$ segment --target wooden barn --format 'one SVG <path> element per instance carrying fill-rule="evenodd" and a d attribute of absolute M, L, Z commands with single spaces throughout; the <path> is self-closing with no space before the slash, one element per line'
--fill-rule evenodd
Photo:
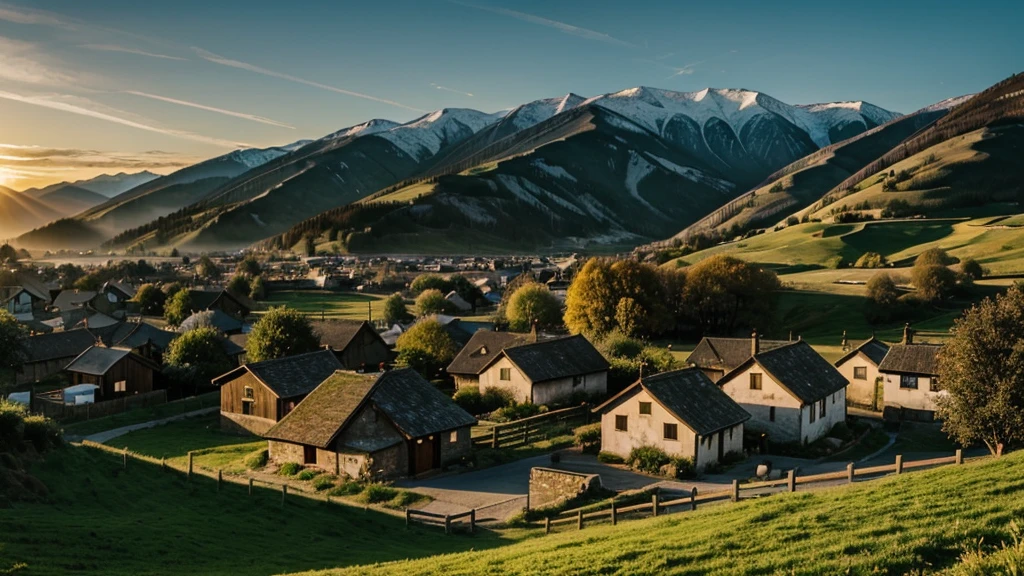
<path fill-rule="evenodd" d="M 67 331 L 36 335 L 25 338 L 22 342 L 24 353 L 24 362 L 16 376 L 16 384 L 37 382 L 61 373 L 68 364 L 99 341 L 98 336 L 85 328 Z"/>
<path fill-rule="evenodd" d="M 221 425 L 224 429 L 262 434 L 286 415 L 307 395 L 329 376 L 343 367 L 334 354 L 329 349 L 262 362 L 246 364 L 214 379 L 211 383 L 220 389 L 221 403 Z"/>
<path fill-rule="evenodd" d="M 419 475 L 458 461 L 471 453 L 471 429 L 476 420 L 411 368 L 376 374 L 363 374 L 339 371 L 330 376 L 290 413 L 266 433 L 271 461 L 278 463 L 295 462 L 351 477 L 372 480 Z"/>
<path fill-rule="evenodd" d="M 71 377 L 73 385 L 92 384 L 99 386 L 94 396 L 97 402 L 153 391 L 157 374 L 160 370 L 160 366 L 152 361 L 134 353 L 129 348 L 109 348 L 102 346 L 92 346 L 66 366 L 65 370 Z"/>
<path fill-rule="evenodd" d="M 380 363 L 389 363 L 391 359 L 391 349 L 372 326 L 365 321 L 338 319 L 310 322 L 320 339 L 321 345 L 333 351 L 345 369 L 352 370 L 378 371 Z"/>

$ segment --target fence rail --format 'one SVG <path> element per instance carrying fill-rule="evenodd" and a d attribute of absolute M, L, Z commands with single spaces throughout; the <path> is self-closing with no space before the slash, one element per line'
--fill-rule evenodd
<path fill-rule="evenodd" d="M 417 521 L 429 525 L 443 525 L 446 534 L 452 533 L 454 528 L 453 523 L 461 520 L 468 521 L 469 530 L 470 534 L 475 533 L 476 519 L 476 508 L 469 511 L 455 514 L 442 514 L 406 508 L 405 512 L 406 526 L 410 526 L 413 521 Z"/>
<path fill-rule="evenodd" d="M 531 437 L 535 439 L 547 433 L 549 429 L 555 426 L 575 421 L 585 423 L 590 423 L 591 414 L 589 405 L 584 404 L 579 406 L 557 410 L 511 422 L 492 426 L 489 431 L 484 434 L 473 437 L 473 447 L 485 447 L 498 448 L 518 445 L 529 444 Z"/>
<path fill-rule="evenodd" d="M 168 403 L 166 390 L 157 390 L 150 392 L 126 396 L 120 398 L 99 402 L 77 405 L 70 405 L 40 396 L 34 396 L 30 410 L 62 423 L 73 423 L 122 413 L 133 409 L 149 407 Z"/>
<path fill-rule="evenodd" d="M 581 508 L 560 512 L 531 523 L 535 527 L 542 528 L 549 534 L 552 527 L 576 523 L 578 529 L 583 529 L 587 521 L 610 520 L 613 525 L 617 524 L 619 517 L 625 514 L 648 513 L 652 516 L 671 512 L 671 507 L 679 511 L 696 510 L 699 504 L 722 500 L 737 502 L 743 499 L 743 491 L 770 489 L 784 486 L 786 492 L 795 492 L 797 486 L 817 483 L 841 481 L 853 482 L 859 477 L 865 480 L 876 478 L 880 475 L 894 473 L 899 475 L 909 470 L 946 465 L 959 465 L 964 463 L 963 453 L 959 448 L 953 456 L 904 462 L 902 455 L 897 455 L 894 463 L 857 469 L 855 463 L 848 463 L 846 470 L 799 477 L 796 470 L 790 470 L 785 478 L 747 483 L 734 480 L 731 489 L 700 494 L 694 486 L 689 495 L 672 500 L 663 501 L 657 493 L 653 494 L 650 502 L 621 507 L 612 499 L 608 508 L 586 511 Z"/>

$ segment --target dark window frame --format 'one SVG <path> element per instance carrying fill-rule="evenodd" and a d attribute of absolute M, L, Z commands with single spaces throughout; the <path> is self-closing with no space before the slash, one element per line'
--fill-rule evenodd
<path fill-rule="evenodd" d="M 763 390 L 763 373 L 750 373 L 750 390 Z"/>
<path fill-rule="evenodd" d="M 674 423 L 663 423 L 663 438 L 666 440 L 671 440 L 675 441 L 678 440 L 678 425 Z"/>
<path fill-rule="evenodd" d="M 615 430 L 624 432 L 628 431 L 628 415 L 615 415 L 615 423 L 614 421 Z"/>

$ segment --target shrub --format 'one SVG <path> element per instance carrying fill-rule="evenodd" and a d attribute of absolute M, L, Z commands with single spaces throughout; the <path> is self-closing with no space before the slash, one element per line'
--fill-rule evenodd
<path fill-rule="evenodd" d="M 262 449 L 252 452 L 244 458 L 244 464 L 248 469 L 253 470 L 261 469 L 267 465 L 269 458 L 269 454 L 267 449 Z"/>
<path fill-rule="evenodd" d="M 398 490 L 392 487 L 379 484 L 370 484 L 365 487 L 361 494 L 361 500 L 366 503 L 372 504 L 390 501 L 398 495 Z"/>
<path fill-rule="evenodd" d="M 878 268 L 883 267 L 886 263 L 885 257 L 880 254 L 873 252 L 868 252 L 859 257 L 854 266 L 858 268 Z"/>
<path fill-rule="evenodd" d="M 287 462 L 282 464 L 278 472 L 279 475 L 286 476 L 294 476 L 300 472 L 304 468 L 300 464 L 292 462 Z"/>
<path fill-rule="evenodd" d="M 592 454 L 598 453 L 600 449 L 601 437 L 601 423 L 596 423 L 578 428 L 575 433 L 575 438 L 574 442 L 575 446 L 580 447 L 583 453 Z"/>
<path fill-rule="evenodd" d="M 787 218 L 786 223 L 787 226 L 795 226 L 799 224 L 799 219 L 795 216 L 791 216 Z"/>
<path fill-rule="evenodd" d="M 356 495 L 362 493 L 365 487 L 363 484 L 352 480 L 347 480 L 331 489 L 329 493 L 332 496 L 345 496 Z"/>
<path fill-rule="evenodd" d="M 696 468 L 693 459 L 688 457 L 675 457 L 671 459 L 671 463 L 675 468 L 675 475 L 676 479 L 691 479 L 696 477 Z"/>
<path fill-rule="evenodd" d="M 489 411 L 484 408 L 483 398 L 478 387 L 466 387 L 458 390 L 453 397 L 454 402 L 467 412 L 473 415 L 484 414 L 482 413 Z"/>
<path fill-rule="evenodd" d="M 61 430 L 55 422 L 43 416 L 35 415 L 31 415 L 24 419 L 23 437 L 25 441 L 31 442 L 38 452 L 44 452 L 51 448 L 59 447 L 62 442 Z"/>
<path fill-rule="evenodd" d="M 643 343 L 639 340 L 627 336 L 617 331 L 613 331 L 607 336 L 601 346 L 608 355 L 615 357 L 633 359 L 640 355 L 644 347 Z"/>
<path fill-rule="evenodd" d="M 617 455 L 610 452 L 602 451 L 597 454 L 598 461 L 603 463 L 610 464 L 621 464 L 625 462 L 623 458 Z"/>
<path fill-rule="evenodd" d="M 495 411 L 492 415 L 491 419 L 498 422 L 510 422 L 537 415 L 547 411 L 546 407 L 537 405 L 530 403 L 519 403 L 508 406 L 506 406 Z"/>
<path fill-rule="evenodd" d="M 301 471 L 298 475 L 298 479 L 302 481 L 308 481 L 320 475 L 322 473 L 318 470 L 314 469 L 306 469 Z"/>
<path fill-rule="evenodd" d="M 929 302 L 933 302 L 944 299 L 951 294 L 956 287 L 957 281 L 956 273 L 942 265 L 915 264 L 912 270 L 912 280 L 922 300 Z"/>
<path fill-rule="evenodd" d="M 483 412 L 489 412 L 515 404 L 514 393 L 507 389 L 493 387 L 485 389 L 481 396 Z"/>
<path fill-rule="evenodd" d="M 961 271 L 964 275 L 974 280 L 981 279 L 984 275 L 984 270 L 980 264 L 974 259 L 970 257 L 967 257 L 962 259 L 960 263 Z"/>
<path fill-rule="evenodd" d="M 336 479 L 335 475 L 327 474 L 321 474 L 316 476 L 312 483 L 313 488 L 318 492 L 330 489 L 334 487 Z"/>
<path fill-rule="evenodd" d="M 406 508 L 429 497 L 418 493 L 405 490 L 399 490 L 395 496 L 391 500 L 387 502 L 386 506 L 390 508 Z"/>
<path fill-rule="evenodd" d="M 746 458 L 742 452 L 732 450 L 725 453 L 720 461 L 725 465 L 731 465 L 736 463 L 741 462 L 746 459 Z"/>
<path fill-rule="evenodd" d="M 914 266 L 946 266 L 953 263 L 953 260 L 946 251 L 940 248 L 931 248 L 924 251 L 915 259 Z"/>
<path fill-rule="evenodd" d="M 715 461 L 717 462 L 712 462 L 705 465 L 704 470 L 704 474 L 720 474 L 724 472 L 724 468 L 723 463 Z"/>
<path fill-rule="evenodd" d="M 651 474 L 659 474 L 662 466 L 670 463 L 670 458 L 664 451 L 659 448 L 652 446 L 640 446 L 631 450 L 626 462 L 633 469 Z"/>

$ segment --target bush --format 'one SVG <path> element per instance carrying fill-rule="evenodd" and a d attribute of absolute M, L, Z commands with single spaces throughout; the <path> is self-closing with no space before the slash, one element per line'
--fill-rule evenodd
<path fill-rule="evenodd" d="M 588 454 L 596 454 L 600 451 L 601 437 L 601 423 L 596 423 L 581 427 L 576 430 L 574 444 L 581 449 L 582 452 Z"/>
<path fill-rule="evenodd" d="M 519 420 L 540 414 L 547 411 L 546 407 L 537 405 L 530 403 L 518 403 L 500 408 L 492 414 L 491 419 L 498 422 L 509 422 Z"/>
<path fill-rule="evenodd" d="M 318 492 L 330 489 L 334 487 L 336 479 L 335 475 L 327 474 L 321 474 L 316 476 L 312 483 L 313 488 Z"/>
<path fill-rule="evenodd" d="M 603 463 L 610 464 L 622 464 L 626 461 L 623 458 L 617 455 L 610 452 L 600 451 L 597 456 L 598 461 Z"/>
<path fill-rule="evenodd" d="M 506 389 L 493 387 L 484 390 L 481 397 L 483 412 L 489 412 L 515 404 L 514 393 Z"/>
<path fill-rule="evenodd" d="M 465 387 L 458 390 L 453 397 L 454 402 L 464 410 L 473 415 L 478 415 L 489 411 L 484 408 L 483 398 L 478 387 Z"/>
<path fill-rule="evenodd" d="M 38 452 L 44 452 L 51 448 L 55 448 L 60 446 L 62 442 L 62 438 L 61 431 L 56 422 L 40 415 L 31 415 L 24 418 L 23 436 L 24 440 L 32 443 L 35 448 Z"/>
<path fill-rule="evenodd" d="M 246 456 L 244 460 L 244 464 L 248 469 L 253 470 L 261 469 L 267 465 L 269 458 L 269 454 L 267 449 L 261 449 L 253 452 Z"/>
<path fill-rule="evenodd" d="M 352 480 L 346 480 L 329 491 L 330 496 L 347 496 L 356 495 L 362 493 L 365 487 L 363 484 Z"/>
<path fill-rule="evenodd" d="M 885 257 L 880 254 L 873 252 L 867 252 L 857 259 L 854 265 L 857 268 L 878 268 L 883 267 L 886 263 Z"/>
<path fill-rule="evenodd" d="M 675 457 L 671 459 L 671 463 L 675 468 L 675 479 L 691 479 L 696 477 L 696 468 L 693 459 L 688 457 Z"/>
<path fill-rule="evenodd" d="M 361 494 L 361 500 L 366 503 L 372 504 L 390 501 L 398 495 L 398 490 L 392 487 L 379 484 L 370 484 L 365 487 Z"/>
<path fill-rule="evenodd" d="M 722 462 L 716 462 L 712 462 L 705 465 L 704 470 L 704 474 L 720 474 L 724 472 L 725 468 Z"/>
<path fill-rule="evenodd" d="M 304 468 L 300 464 L 292 462 L 287 462 L 282 464 L 278 472 L 279 475 L 286 476 L 294 476 L 300 472 Z"/>
<path fill-rule="evenodd" d="M 399 509 L 408 507 L 427 498 L 425 495 L 405 490 L 399 490 L 395 496 L 386 504 L 387 507 Z"/>
<path fill-rule="evenodd" d="M 738 451 L 733 450 L 725 453 L 720 461 L 725 465 L 729 466 L 745 460 L 746 458 L 743 453 Z"/>
<path fill-rule="evenodd" d="M 631 450 L 626 462 L 632 469 L 651 474 L 660 474 L 661 467 L 670 463 L 670 458 L 664 451 L 659 448 L 652 446 L 640 446 Z"/>
<path fill-rule="evenodd" d="M 640 355 L 644 347 L 643 343 L 639 340 L 627 336 L 617 331 L 613 331 L 606 337 L 601 346 L 608 355 L 615 357 L 633 359 Z"/>
<path fill-rule="evenodd" d="M 961 259 L 960 266 L 961 272 L 966 276 L 974 280 L 980 280 L 984 275 L 984 270 L 980 264 L 975 259 L 968 257 Z"/>
<path fill-rule="evenodd" d="M 320 475 L 322 473 L 318 470 L 314 469 L 306 469 L 301 471 L 298 475 L 298 479 L 302 481 L 308 481 Z"/>

